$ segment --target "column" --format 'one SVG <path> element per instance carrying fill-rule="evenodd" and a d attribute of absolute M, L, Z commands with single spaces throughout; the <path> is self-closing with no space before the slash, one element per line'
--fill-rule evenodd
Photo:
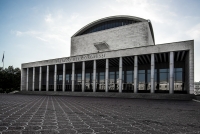
<path fill-rule="evenodd" d="M 41 91 L 42 83 L 42 67 L 40 65 L 39 72 L 39 91 Z"/>
<path fill-rule="evenodd" d="M 66 83 L 66 64 L 63 64 L 63 78 L 62 83 L 63 81 L 62 86 L 62 91 L 64 92 L 65 91 Z"/>
<path fill-rule="evenodd" d="M 137 93 L 138 91 L 137 86 L 138 88 L 138 56 L 134 56 L 134 93 Z"/>
<path fill-rule="evenodd" d="M 46 78 L 46 91 L 49 91 L 49 65 L 47 65 Z"/>
<path fill-rule="evenodd" d="M 57 64 L 55 64 L 54 71 L 54 91 L 57 91 Z"/>
<path fill-rule="evenodd" d="M 93 92 L 96 92 L 96 60 L 94 60 L 93 63 Z"/>
<path fill-rule="evenodd" d="M 21 91 L 25 90 L 26 92 L 26 81 L 27 83 L 26 74 L 27 76 L 26 71 L 27 71 L 26 68 L 22 68 L 21 66 Z"/>
<path fill-rule="evenodd" d="M 106 64 L 105 77 L 105 91 L 108 92 L 108 88 L 109 78 L 109 59 L 106 59 Z"/>
<path fill-rule="evenodd" d="M 155 59 L 154 54 L 151 54 L 151 93 L 155 93 Z"/>
<path fill-rule="evenodd" d="M 72 63 L 72 92 L 74 92 L 75 86 L 75 63 Z"/>
<path fill-rule="evenodd" d="M 119 81 L 118 85 L 119 83 L 119 91 L 121 94 L 122 90 L 122 63 L 123 65 L 122 57 L 120 57 L 119 60 L 119 78 L 118 83 Z"/>
<path fill-rule="evenodd" d="M 85 90 L 85 61 L 83 61 L 82 64 L 82 92 L 86 91 Z"/>
<path fill-rule="evenodd" d="M 32 91 L 35 91 L 35 67 L 33 67 L 33 76 L 32 87 Z"/>
<path fill-rule="evenodd" d="M 192 46 L 190 50 L 189 51 L 189 55 L 188 59 L 189 57 L 188 61 L 189 60 L 188 62 L 189 66 L 188 64 L 189 69 L 188 67 L 189 70 L 186 70 L 190 72 L 188 72 L 189 74 L 188 78 L 189 76 L 189 82 L 188 80 L 189 84 L 189 87 L 187 91 L 189 91 L 186 93 L 193 94 L 194 94 L 194 39 L 192 42 Z"/>
<path fill-rule="evenodd" d="M 24 90 L 23 89 L 23 77 L 24 73 L 23 72 L 23 68 L 21 66 L 21 86 L 20 91 Z"/>
<path fill-rule="evenodd" d="M 170 76 L 169 85 L 170 83 L 169 88 L 169 93 L 172 94 L 174 93 L 174 52 L 170 52 L 170 60 L 169 67 L 170 71 L 169 74 L 170 72 Z"/>
<path fill-rule="evenodd" d="M 26 81 L 26 91 L 28 91 L 28 87 L 29 79 L 29 68 L 27 68 L 27 72 Z"/>

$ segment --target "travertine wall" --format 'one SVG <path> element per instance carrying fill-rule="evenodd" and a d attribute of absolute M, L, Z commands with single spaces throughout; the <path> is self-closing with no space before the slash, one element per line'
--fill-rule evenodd
<path fill-rule="evenodd" d="M 71 56 L 80 55 L 85 54 L 96 53 L 99 51 L 95 48 L 94 43 L 101 42 L 106 42 L 109 46 L 109 50 L 116 50 L 143 46 L 154 45 L 149 26 L 148 22 L 139 22 L 141 23 L 136 23 L 124 26 L 114 28 L 96 32 L 79 36 L 72 37 L 71 40 Z"/>
<path fill-rule="evenodd" d="M 26 83 L 27 69 L 25 68 L 21 68 L 21 91 L 25 91 L 26 89 Z"/>

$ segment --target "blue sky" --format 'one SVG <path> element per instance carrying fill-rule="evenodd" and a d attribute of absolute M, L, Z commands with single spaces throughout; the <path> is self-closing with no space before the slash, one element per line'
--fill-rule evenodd
<path fill-rule="evenodd" d="M 55 58 L 66 57 L 70 55 L 70 40 L 72 35 L 81 28 L 87 24 L 93 21 L 104 17 L 116 15 L 129 15 L 151 20 L 154 30 L 156 44 L 167 43 L 194 39 L 195 45 L 195 81 L 200 81 L 200 63 L 198 59 L 200 59 L 200 35 L 200 0 L 100 0 L 45 0 L 0 0 L 0 56 L 2 59 L 3 51 L 5 51 L 5 67 L 12 65 L 15 67 L 21 67 L 21 63 L 50 59 Z M 4 66 L 1 61 L 0 66 Z"/>

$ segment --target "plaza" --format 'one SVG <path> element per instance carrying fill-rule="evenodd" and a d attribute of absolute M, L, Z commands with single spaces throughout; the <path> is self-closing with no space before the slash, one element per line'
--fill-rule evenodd
<path fill-rule="evenodd" d="M 29 95 L 20 95 L 0 94 L 0 134 L 14 133 L 17 134 L 32 133 L 37 134 L 41 133 L 43 134 L 47 133 L 76 134 L 99 134 L 114 133 L 118 134 L 149 133 L 167 133 L 165 134 L 180 133 L 200 133 L 200 121 L 199 123 L 200 115 L 200 103 L 193 101 L 157 100 L 131 99 L 108 98 L 88 97 L 77 97 L 55 96 Z"/>

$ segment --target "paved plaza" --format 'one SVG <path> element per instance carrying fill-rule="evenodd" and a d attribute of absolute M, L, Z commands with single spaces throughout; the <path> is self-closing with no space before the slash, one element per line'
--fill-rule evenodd
<path fill-rule="evenodd" d="M 28 95 L 12 95 L 0 94 L 0 134 L 8 133 L 12 133 L 16 134 L 21 133 L 25 133 L 29 134 L 36 133 L 50 133 L 73 134 L 79 133 L 88 134 L 94 133 L 99 134 L 113 133 L 122 134 L 131 133 L 129 134 L 138 133 L 170 133 L 200 133 L 200 103 L 193 101 L 183 101 L 161 100 L 153 100 L 131 99 L 108 98 L 80 97 L 56 96 Z"/>

